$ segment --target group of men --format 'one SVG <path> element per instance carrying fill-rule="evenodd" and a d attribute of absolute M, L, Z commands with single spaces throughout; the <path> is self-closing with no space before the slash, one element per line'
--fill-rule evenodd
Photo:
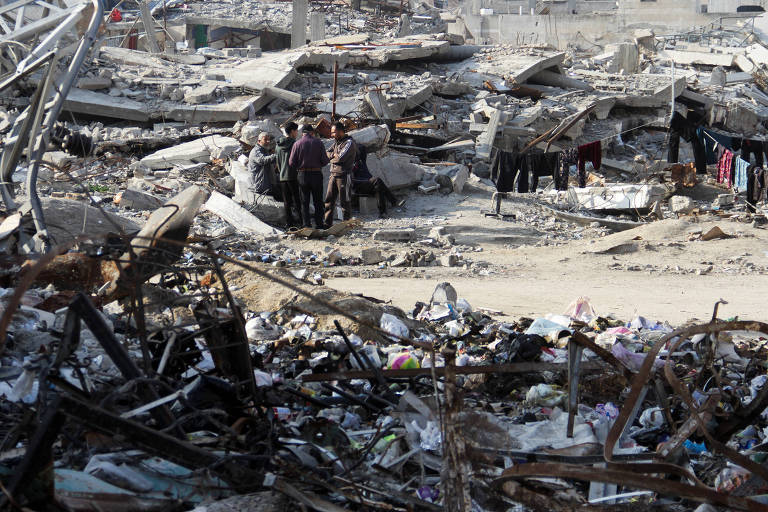
<path fill-rule="evenodd" d="M 394 206 L 402 206 L 405 201 L 398 201 L 380 178 L 372 176 L 366 164 L 367 152 L 348 135 L 343 124 L 337 121 L 330 130 L 335 143 L 327 150 L 311 125 L 305 124 L 300 129 L 296 123 L 290 122 L 283 127 L 286 136 L 282 137 L 274 144 L 272 136 L 264 131 L 258 137 L 257 144 L 250 153 L 248 167 L 254 178 L 254 185 L 256 194 L 268 194 L 283 201 L 287 226 L 312 227 L 310 215 L 310 200 L 314 208 L 314 224 L 316 229 L 327 229 L 333 224 L 336 202 L 340 202 L 344 221 L 351 218 L 351 195 L 376 195 L 380 215 L 386 214 L 387 201 Z M 324 196 L 322 169 L 330 163 L 330 176 Z M 299 130 L 303 134 L 299 139 Z"/>

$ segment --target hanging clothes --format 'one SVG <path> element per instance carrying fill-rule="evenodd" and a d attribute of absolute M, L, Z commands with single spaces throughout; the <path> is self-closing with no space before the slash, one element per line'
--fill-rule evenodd
<path fill-rule="evenodd" d="M 743 139 L 741 143 L 742 158 L 751 164 L 751 156 L 754 155 L 755 159 L 755 163 L 759 166 L 763 166 L 764 145 L 763 141 Z"/>
<path fill-rule="evenodd" d="M 667 162 L 674 163 L 679 161 L 679 140 L 681 136 L 687 142 L 691 143 L 694 155 L 694 159 L 697 173 L 706 174 L 707 159 L 705 145 L 703 139 L 699 133 L 696 124 L 687 119 L 677 112 L 675 112 L 672 117 L 670 124 L 670 138 L 668 156 Z"/>
<path fill-rule="evenodd" d="M 601 141 L 596 141 L 578 147 L 578 154 L 579 186 L 582 188 L 586 186 L 586 181 L 587 177 L 586 172 L 586 162 L 589 161 L 593 163 L 594 169 L 599 170 L 601 165 L 602 150 L 601 147 Z"/>
<path fill-rule="evenodd" d="M 533 169 L 531 181 L 530 191 L 533 192 L 537 191 L 539 178 L 545 176 L 554 176 L 558 163 L 560 152 L 551 152 L 547 153 L 537 153 L 532 155 L 532 167 Z"/>
<path fill-rule="evenodd" d="M 724 149 L 718 163 L 718 174 L 717 183 L 724 183 L 730 186 L 731 180 L 732 173 L 731 173 L 733 158 L 733 154 L 730 150 Z"/>
<path fill-rule="evenodd" d="M 756 210 L 756 205 L 760 202 L 766 200 L 766 193 L 768 189 L 768 172 L 757 166 L 751 166 L 748 170 L 746 199 L 747 203 L 747 211 L 754 213 Z"/>
<path fill-rule="evenodd" d="M 698 128 L 697 133 L 701 139 L 705 147 L 706 159 L 706 163 L 711 165 L 718 163 L 719 157 L 717 150 L 718 146 L 732 151 L 736 150 L 735 146 L 734 138 L 706 128 Z"/>
<path fill-rule="evenodd" d="M 494 158 L 491 168 L 491 179 L 496 185 L 497 191 L 502 192 L 509 192 L 514 190 L 514 182 L 517 169 L 517 159 L 515 154 L 499 150 Z"/>
<path fill-rule="evenodd" d="M 734 189 L 738 192 L 746 191 L 748 183 L 747 171 L 750 165 L 749 162 L 740 157 L 736 157 L 734 160 Z"/>
<path fill-rule="evenodd" d="M 567 191 L 571 165 L 572 167 L 578 164 L 578 152 L 576 148 L 571 148 L 561 152 L 559 156 L 559 161 L 555 171 L 554 178 L 556 189 L 560 191 Z"/>

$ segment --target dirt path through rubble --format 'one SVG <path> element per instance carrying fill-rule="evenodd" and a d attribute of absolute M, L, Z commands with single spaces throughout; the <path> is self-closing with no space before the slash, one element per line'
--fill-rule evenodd
<path fill-rule="evenodd" d="M 483 252 L 469 254 L 475 262 L 484 262 L 489 270 L 430 267 L 423 269 L 401 269 L 394 275 L 380 276 L 377 270 L 344 276 L 328 277 L 327 284 L 336 289 L 377 297 L 409 311 L 417 301 L 428 301 L 436 284 L 447 280 L 474 306 L 501 310 L 507 318 L 561 313 L 577 296 L 588 296 L 601 314 L 612 314 L 627 321 L 637 314 L 656 320 L 679 324 L 693 318 L 708 320 L 715 302 L 722 298 L 730 303 L 719 310 L 722 318 L 738 316 L 746 320 L 764 317 L 768 281 L 768 229 L 714 217 L 670 219 L 623 232 L 577 240 L 554 246 L 531 246 L 513 247 L 507 241 L 494 243 L 487 235 L 489 231 L 504 229 L 478 215 L 465 213 L 462 218 L 452 217 L 444 223 L 452 233 L 471 225 Z M 717 225 L 732 238 L 701 242 L 699 234 Z M 520 231 L 525 225 L 507 222 L 508 232 Z"/>
<path fill-rule="evenodd" d="M 630 272 L 617 273 L 591 272 L 569 276 L 555 272 L 547 274 L 543 272 L 519 277 L 436 279 L 393 278 L 381 279 L 340 278 L 328 280 L 328 284 L 336 289 L 373 296 L 383 300 L 391 300 L 395 306 L 408 310 L 418 301 L 428 301 L 437 282 L 449 280 L 461 296 L 465 298 L 475 307 L 486 307 L 502 310 L 505 318 L 516 319 L 522 316 L 538 316 L 550 313 L 562 313 L 571 301 L 581 295 L 587 295 L 600 314 L 615 314 L 617 318 L 629 320 L 637 313 L 649 319 L 679 324 L 692 318 L 709 319 L 714 303 L 722 297 L 730 303 L 720 309 L 722 318 L 738 315 L 745 319 L 763 318 L 766 307 L 765 290 L 768 290 L 768 276 L 755 276 L 738 279 L 728 276 L 652 276 Z"/>

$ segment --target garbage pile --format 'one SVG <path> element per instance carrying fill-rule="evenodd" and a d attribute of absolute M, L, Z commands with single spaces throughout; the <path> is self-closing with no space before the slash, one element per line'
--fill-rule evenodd
<path fill-rule="evenodd" d="M 0 440 L 0 477 L 3 507 L 30 510 L 182 510 L 209 511 L 298 505 L 310 510 L 508 510 L 516 504 L 530 510 L 570 510 L 576 507 L 628 504 L 690 510 L 716 505 L 738 510 L 765 510 L 768 474 L 764 464 L 768 398 L 765 342 L 768 324 L 737 319 L 719 320 L 717 303 L 711 321 L 674 327 L 638 316 L 629 320 L 601 316 L 587 298 L 579 297 L 562 313 L 508 322 L 494 319 L 495 312 L 474 309 L 448 281 L 438 285 L 432 296 L 407 313 L 373 298 L 344 294 L 265 262 L 239 261 L 188 239 L 194 216 L 209 194 L 192 186 L 152 213 L 139 234 L 79 240 L 71 252 L 26 261 L 6 262 L 0 324 L 0 407 L 4 418 Z"/>

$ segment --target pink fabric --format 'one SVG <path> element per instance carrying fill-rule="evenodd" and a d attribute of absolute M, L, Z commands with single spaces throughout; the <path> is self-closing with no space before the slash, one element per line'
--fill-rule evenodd
<path fill-rule="evenodd" d="M 718 176 L 717 183 L 725 183 L 729 185 L 731 184 L 731 174 L 733 155 L 732 151 L 725 149 L 718 163 Z"/>

